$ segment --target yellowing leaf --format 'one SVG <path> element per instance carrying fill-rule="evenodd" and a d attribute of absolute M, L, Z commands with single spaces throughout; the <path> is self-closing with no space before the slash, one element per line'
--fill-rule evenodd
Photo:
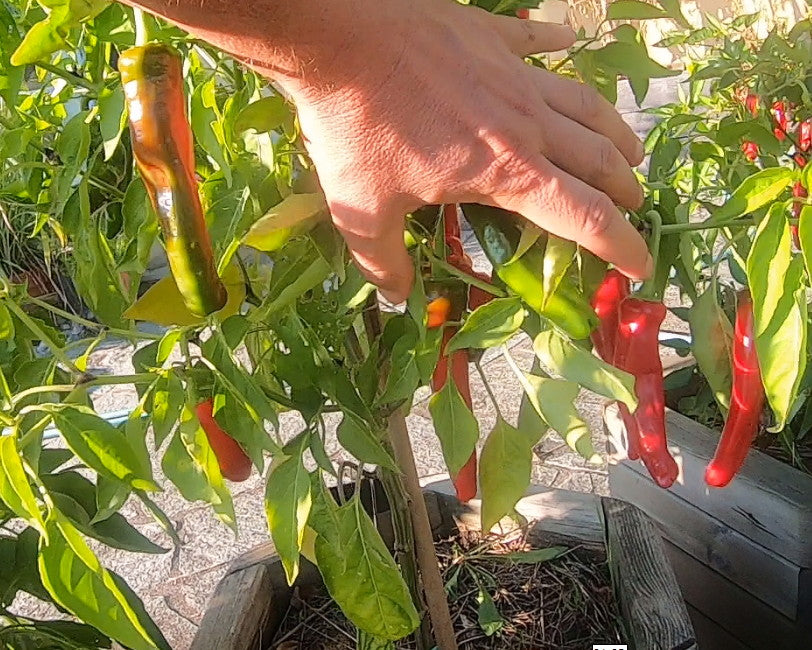
<path fill-rule="evenodd" d="M 267 213 L 254 223 L 246 235 L 243 243 L 259 250 L 270 252 L 278 250 L 292 237 L 308 231 L 317 223 L 327 218 L 329 213 L 324 195 L 318 193 L 292 194 L 271 209 Z"/>
<path fill-rule="evenodd" d="M 123 317 L 129 319 L 147 321 L 164 326 L 187 326 L 203 324 L 206 320 L 191 313 L 186 307 L 173 276 L 170 274 L 160 280 L 143 294 L 139 299 L 124 312 Z M 239 312 L 245 298 L 246 290 L 241 270 L 235 262 L 228 266 L 223 274 L 222 279 L 227 291 L 227 301 L 225 306 L 216 313 L 219 319 L 223 320 Z"/>

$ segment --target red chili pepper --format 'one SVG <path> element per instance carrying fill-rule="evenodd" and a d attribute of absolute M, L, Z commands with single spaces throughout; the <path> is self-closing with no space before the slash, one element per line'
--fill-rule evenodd
<path fill-rule="evenodd" d="M 758 116 L 759 108 L 759 99 L 758 95 L 748 93 L 745 100 L 745 105 L 748 112 L 754 117 Z"/>
<path fill-rule="evenodd" d="M 746 290 L 739 293 L 733 347 L 733 379 L 730 408 L 716 452 L 706 469 L 705 480 L 708 485 L 716 487 L 724 487 L 732 480 L 743 464 L 747 454 L 757 434 L 765 397 L 755 344 L 753 306 L 750 294 Z"/>
<path fill-rule="evenodd" d="M 461 241 L 461 232 L 457 210 L 457 205 L 447 203 L 444 207 L 444 230 L 445 240 L 450 250 L 447 261 L 457 268 L 481 280 L 490 284 L 492 280 L 491 275 L 473 270 L 472 261 L 464 251 Z M 492 300 L 494 296 L 478 287 L 469 286 L 468 310 L 474 310 Z"/>
<path fill-rule="evenodd" d="M 530 13 L 530 12 L 529 8 L 519 8 L 521 9 L 517 9 L 515 13 L 517 18 L 524 19 L 529 19 Z"/>
<path fill-rule="evenodd" d="M 741 146 L 741 149 L 744 154 L 746 159 L 751 162 L 755 162 L 759 156 L 759 149 L 758 145 L 754 142 L 750 141 L 744 141 Z"/>
<path fill-rule="evenodd" d="M 638 407 L 633 416 L 637 424 L 639 435 L 639 453 L 652 478 L 663 488 L 671 487 L 678 474 L 678 466 L 668 450 L 665 426 L 665 404 L 663 385 L 663 370 L 659 352 L 658 332 L 667 310 L 661 302 L 654 302 L 628 297 L 619 304 L 619 324 L 613 364 L 620 369 L 630 373 L 635 376 L 635 388 L 638 399 Z"/>
<path fill-rule="evenodd" d="M 788 118 L 786 112 L 786 107 L 784 101 L 777 101 L 772 104 L 771 112 L 777 126 L 773 130 L 775 136 L 779 141 L 783 141 L 786 137 L 786 133 L 788 126 Z"/>
<path fill-rule="evenodd" d="M 799 147 L 801 151 L 805 152 L 812 148 L 812 119 L 807 119 L 799 125 Z"/>
<path fill-rule="evenodd" d="M 613 269 L 607 272 L 601 284 L 593 296 L 591 304 L 599 320 L 599 325 L 591 334 L 592 342 L 599 356 L 609 363 L 613 363 L 619 323 L 619 305 L 629 294 L 630 290 L 629 279 L 618 271 Z M 618 405 L 627 435 L 627 455 L 629 459 L 636 461 L 639 457 L 639 433 L 636 420 L 623 402 Z"/>
<path fill-rule="evenodd" d="M 807 162 L 807 161 L 804 155 L 800 153 L 796 153 L 793 157 L 797 165 L 802 169 L 806 166 Z"/>
<path fill-rule="evenodd" d="M 213 401 L 210 397 L 196 406 L 196 414 L 217 459 L 223 477 L 231 481 L 238 482 L 244 481 L 251 475 L 252 462 L 237 442 L 220 427 L 213 416 Z"/>

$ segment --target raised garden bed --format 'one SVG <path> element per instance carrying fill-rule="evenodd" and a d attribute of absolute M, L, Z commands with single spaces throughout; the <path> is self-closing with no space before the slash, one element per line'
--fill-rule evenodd
<path fill-rule="evenodd" d="M 792 650 L 812 647 L 812 477 L 754 448 L 736 479 L 724 489 L 709 488 L 703 480 L 706 465 L 713 455 L 719 434 L 672 409 L 667 411 L 668 439 L 682 470 L 676 483 L 668 491 L 655 486 L 642 464 L 626 460 L 623 426 L 615 405 L 609 405 L 603 415 L 610 442 L 609 482 L 612 495 L 635 504 L 655 521 L 665 538 L 665 546 L 692 614 L 701 645 L 712 648 L 771 648 Z"/>
<path fill-rule="evenodd" d="M 556 544 L 577 548 L 581 559 L 593 558 L 596 565 L 608 566 L 614 604 L 621 615 L 621 642 L 633 647 L 689 650 L 696 647 L 693 628 L 658 534 L 649 520 L 640 510 L 619 500 L 566 491 L 536 487 L 531 494 L 520 501 L 516 509 L 530 522 L 525 538 L 532 548 L 543 548 Z M 317 568 L 305 562 L 293 589 L 287 586 L 283 570 L 272 544 L 268 543 L 238 558 L 215 590 L 192 647 L 196 650 L 243 650 L 275 647 L 271 643 L 289 610 L 293 598 L 325 598 Z M 447 480 L 429 483 L 425 495 L 435 539 L 442 540 L 461 534 L 476 534 L 479 530 L 479 504 L 476 500 L 464 505 L 455 499 Z M 385 539 L 391 540 L 391 523 L 383 510 L 376 519 Z M 475 647 L 505 647 L 480 639 Z M 594 638 L 590 643 L 614 643 L 618 639 Z M 285 649 L 303 647 L 289 639 Z M 546 647 L 560 647 L 558 640 Z M 382 493 L 375 498 L 381 503 Z"/>

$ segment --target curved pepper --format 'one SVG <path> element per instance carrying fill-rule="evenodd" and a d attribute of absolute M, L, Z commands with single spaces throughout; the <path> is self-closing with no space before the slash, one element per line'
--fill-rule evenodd
<path fill-rule="evenodd" d="M 799 228 L 800 222 L 791 223 L 790 227 L 793 243 L 797 249 L 801 249 L 801 244 L 799 234 Z M 808 196 L 807 190 L 799 180 L 793 186 L 792 193 L 793 197 L 800 198 L 804 198 Z M 800 201 L 794 201 L 792 205 L 791 212 L 793 218 L 800 219 L 801 217 L 803 205 Z"/>
<path fill-rule="evenodd" d="M 591 304 L 599 320 L 599 325 L 592 333 L 591 338 L 598 355 L 605 361 L 612 363 L 614 358 L 619 322 L 619 309 L 621 302 L 630 294 L 630 286 L 629 279 L 617 270 L 613 269 L 607 272 L 601 284 L 593 296 Z M 619 411 L 623 421 L 627 437 L 627 455 L 630 460 L 637 460 L 639 456 L 639 433 L 636 420 L 629 410 L 625 403 L 618 402 Z"/>
<path fill-rule="evenodd" d="M 128 108 L 133 153 L 162 229 L 170 268 L 187 308 L 197 316 L 206 316 L 222 308 L 227 300 L 226 290 L 216 271 L 212 247 L 197 189 L 192 133 L 186 117 L 181 58 L 179 53 L 168 45 L 156 43 L 129 49 L 121 54 L 118 64 Z"/>
<path fill-rule="evenodd" d="M 466 218 L 471 225 L 486 255 L 493 265 L 496 275 L 534 311 L 550 321 L 573 339 L 587 339 L 598 320 L 587 299 L 569 282 L 561 282 L 555 292 L 545 298 L 543 278 L 544 251 L 537 246 L 532 246 L 517 260 L 512 261 L 520 240 L 520 231 L 514 223 L 514 215 L 499 209 L 475 204 L 463 204 L 462 208 Z"/>
<path fill-rule="evenodd" d="M 764 406 L 765 396 L 755 344 L 753 307 L 751 297 L 748 291 L 744 291 L 739 294 L 734 334 L 733 351 L 733 378 L 730 409 L 715 454 L 706 469 L 705 480 L 708 485 L 715 487 L 724 487 L 731 481 L 743 464 L 747 454 L 758 431 L 761 414 Z"/>
<path fill-rule="evenodd" d="M 659 328 L 666 315 L 666 307 L 660 302 L 654 302 L 628 297 L 620 303 L 618 334 L 615 347 L 614 366 L 635 376 L 635 389 L 638 399 L 638 407 L 633 416 L 637 424 L 640 456 L 653 479 L 663 488 L 670 487 L 677 478 L 678 466 L 668 450 L 665 425 L 665 407 L 662 364 L 659 354 Z"/>
<path fill-rule="evenodd" d="M 216 421 L 213 415 L 213 401 L 210 397 L 196 406 L 196 415 L 217 459 L 223 477 L 234 482 L 243 482 L 250 476 L 252 465 L 251 461 L 237 442 L 222 429 Z"/>
<path fill-rule="evenodd" d="M 807 119 L 800 124 L 799 129 L 799 149 L 804 152 L 808 151 L 812 146 L 812 119 Z"/>
<path fill-rule="evenodd" d="M 776 125 L 773 130 L 774 136 L 780 141 L 785 140 L 788 126 L 788 118 L 786 110 L 786 104 L 782 101 L 776 101 L 772 104 L 771 111 Z"/>

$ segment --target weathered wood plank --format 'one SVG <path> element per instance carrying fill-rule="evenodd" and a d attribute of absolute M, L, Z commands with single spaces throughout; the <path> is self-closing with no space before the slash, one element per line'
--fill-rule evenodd
<path fill-rule="evenodd" d="M 740 534 L 732 528 L 674 494 L 661 488 L 630 469 L 627 463 L 610 467 L 609 483 L 612 496 L 633 502 L 651 517 L 663 533 L 664 537 L 697 559 L 791 619 L 799 620 L 799 567 Z"/>
<path fill-rule="evenodd" d="M 696 647 L 694 633 L 674 574 L 664 553 L 659 535 L 651 522 L 642 511 L 628 503 L 613 498 L 603 498 L 602 503 L 605 519 L 609 564 L 616 592 L 620 595 L 621 609 L 637 648 L 653 648 L 689 650 Z"/>
<path fill-rule="evenodd" d="M 686 601 L 747 646 L 760 650 L 765 647 L 774 650 L 807 650 L 812 647 L 812 632 L 805 630 L 721 576 L 668 541 L 664 540 L 665 549 L 683 592 Z"/>
<path fill-rule="evenodd" d="M 686 606 L 693 625 L 697 640 L 698 645 L 701 650 L 759 650 L 746 646 L 710 619 L 697 609 L 690 605 Z"/>
<path fill-rule="evenodd" d="M 534 541 L 549 544 L 564 543 L 581 545 L 597 551 L 605 551 L 605 539 L 599 498 L 592 494 L 575 492 L 535 485 L 530 488 L 527 495 L 518 504 L 517 511 L 527 518 L 538 522 L 534 529 Z M 479 529 L 479 521 L 481 509 L 481 499 L 474 499 L 466 504 L 459 504 L 454 497 L 454 488 L 450 480 L 444 479 L 426 484 L 425 488 L 453 498 L 446 501 L 453 514 L 462 524 L 471 529 Z"/>
<path fill-rule="evenodd" d="M 812 477 L 761 452 L 752 451 L 735 481 L 724 489 L 710 489 L 704 482 L 705 467 L 715 451 L 717 436 L 707 428 L 676 412 L 667 410 L 669 444 L 680 466 L 680 476 L 670 491 L 767 548 L 801 567 L 812 567 L 812 489 Z M 611 441 L 620 440 L 622 425 L 615 405 L 609 405 L 605 412 L 606 429 Z M 624 462 L 632 470 L 645 477 L 647 473 L 641 463 L 625 461 L 625 453 L 617 448 L 610 458 L 610 463 Z"/>
<path fill-rule="evenodd" d="M 252 650 L 257 647 L 256 641 L 261 632 L 266 629 L 273 611 L 271 603 L 290 600 L 290 593 L 282 593 L 274 586 L 272 576 L 273 572 L 272 568 L 263 564 L 257 564 L 228 575 L 220 582 L 207 608 L 190 650 Z"/>

